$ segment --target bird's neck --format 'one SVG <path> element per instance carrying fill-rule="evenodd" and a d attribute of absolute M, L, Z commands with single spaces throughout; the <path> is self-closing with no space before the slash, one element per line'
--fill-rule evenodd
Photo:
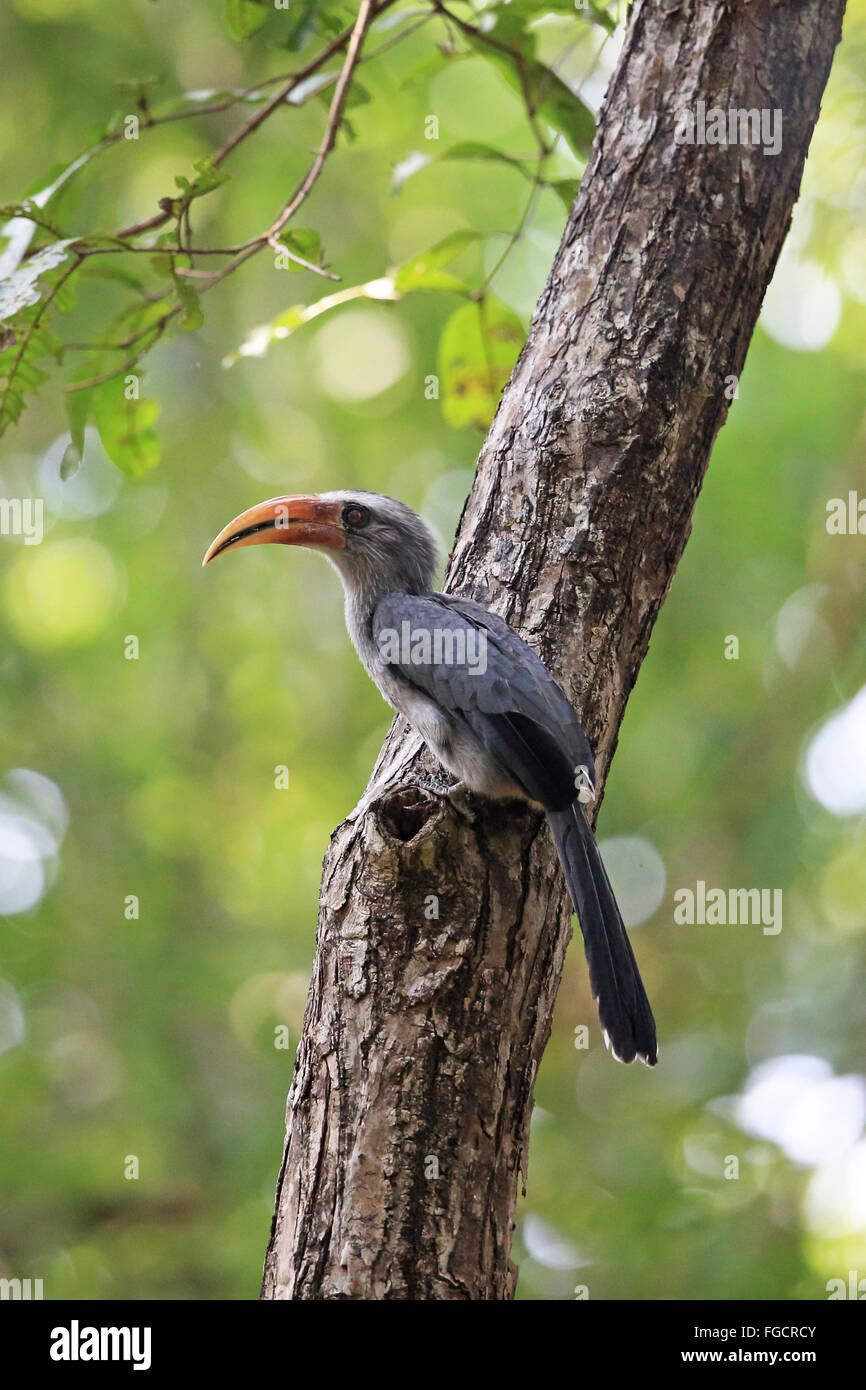
<path fill-rule="evenodd" d="M 356 576 L 349 576 L 342 571 L 339 565 L 335 565 L 343 586 L 345 601 L 345 618 L 347 630 L 361 661 L 368 673 L 375 681 L 377 670 L 381 664 L 373 633 L 373 621 L 376 608 L 386 595 L 395 591 L 394 576 L 369 574 L 365 583 L 359 584 Z"/>
<path fill-rule="evenodd" d="M 384 598 L 391 594 L 418 594 L 432 591 L 432 578 L 419 567 L 417 573 L 409 566 L 388 562 L 390 557 L 377 556 L 377 563 L 362 564 L 356 555 L 349 565 L 340 551 L 327 555 L 340 576 L 344 591 L 346 624 L 351 639 L 368 674 L 381 686 L 382 664 L 373 633 L 373 621 L 376 610 Z"/>
<path fill-rule="evenodd" d="M 371 596 L 368 590 L 361 595 L 344 582 L 345 608 L 345 617 L 347 629 L 352 641 L 364 661 L 364 652 L 373 645 L 373 617 L 379 601 L 384 595 Z"/>
<path fill-rule="evenodd" d="M 384 598 L 390 594 L 414 594 L 418 587 L 404 574 L 399 574 L 392 570 L 371 570 L 361 578 L 358 573 L 346 574 L 337 563 L 335 568 L 341 578 L 345 599 L 346 627 L 364 669 L 381 690 L 384 679 L 384 669 L 373 629 L 375 611 Z"/>

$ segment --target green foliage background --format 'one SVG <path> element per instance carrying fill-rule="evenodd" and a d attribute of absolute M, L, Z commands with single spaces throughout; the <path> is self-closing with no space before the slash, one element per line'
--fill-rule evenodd
<path fill-rule="evenodd" d="M 255 327 L 334 288 L 305 270 L 278 270 L 268 249 L 208 294 L 202 326 L 190 323 L 143 362 L 155 446 L 123 475 L 104 455 L 91 423 L 79 472 L 68 466 L 67 372 L 53 371 L 0 449 L 0 494 L 46 498 L 46 538 L 40 547 L 0 536 L 0 770 L 32 769 L 62 792 L 70 816 L 38 903 L 0 922 L 0 1275 L 44 1278 L 46 1298 L 254 1298 L 269 1228 L 293 1056 L 314 949 L 320 862 L 333 826 L 355 805 L 390 721 L 345 638 L 335 576 L 316 557 L 263 547 L 200 570 L 205 545 L 236 512 L 268 495 L 349 485 L 386 491 L 421 509 L 448 548 L 472 475 L 484 402 L 428 399 L 427 378 L 447 374 L 441 330 L 468 301 L 450 286 L 392 301 L 359 300 L 303 325 L 262 355 L 222 365 Z M 826 534 L 826 501 L 863 492 L 866 257 L 861 236 L 866 203 L 865 3 L 851 4 L 798 210 L 791 249 L 814 291 L 808 322 L 841 303 L 838 326 L 826 342 L 798 351 L 760 327 L 697 509 L 694 531 L 630 704 L 600 820 L 600 835 L 648 840 L 665 862 L 667 886 L 660 906 L 633 934 L 661 1031 L 656 1072 L 616 1066 L 603 1051 L 579 945 L 573 944 L 538 1085 L 527 1194 L 520 1203 L 520 1298 L 565 1300 L 586 1283 L 592 1298 L 824 1298 L 825 1280 L 854 1268 L 866 1275 L 866 1211 L 861 1224 L 814 1216 L 815 1166 L 744 1130 L 732 1100 L 754 1066 L 791 1053 L 824 1057 L 840 1076 L 866 1072 L 866 825 L 819 807 L 803 783 L 803 754 L 817 725 L 865 686 L 866 537 Z M 467 235 L 447 272 L 476 287 L 494 270 L 527 205 L 527 177 L 507 159 L 436 156 L 463 141 L 529 157 L 533 147 L 520 93 L 481 52 L 450 57 L 440 20 L 422 26 L 360 73 L 364 95 L 297 226 L 347 288 L 379 278 L 458 231 Z M 322 40 L 298 21 L 352 19 L 348 7 L 294 5 L 257 23 L 258 4 L 13 0 L 0 14 L 0 197 L 7 204 L 43 186 L 159 78 L 151 100 L 246 87 L 304 61 Z M 58 213 L 66 236 L 114 228 L 154 212 L 250 111 L 181 121 L 117 142 L 68 183 Z M 309 163 L 324 123 L 320 101 L 280 111 L 225 166 L 230 178 L 196 202 L 199 239 L 229 245 L 267 226 Z M 587 91 L 616 52 L 570 5 L 511 5 L 499 21 Z M 507 322 L 526 324 L 566 219 L 562 189 L 546 188 L 491 286 Z M 673 889 L 703 880 L 784 889 L 784 928 L 690 927 L 675 923 Z M 80 290 L 64 341 L 94 341 L 126 291 L 106 280 L 96 294 Z M 550 182 L 573 182 L 579 158 L 562 142 L 550 161 Z M 393 171 L 413 150 L 432 157 L 392 193 Z M 574 1048 L 575 1027 L 591 1023 L 589 1052 Z M 290 1051 L 274 1048 L 275 1028 L 287 1024 Z M 724 659 L 725 637 L 739 637 L 739 660 Z M 274 788 L 275 767 L 287 765 L 288 791 Z M 740 1178 L 725 1179 L 728 1156 L 739 1157 Z M 138 895 L 141 915 L 128 919 L 124 901 Z"/>

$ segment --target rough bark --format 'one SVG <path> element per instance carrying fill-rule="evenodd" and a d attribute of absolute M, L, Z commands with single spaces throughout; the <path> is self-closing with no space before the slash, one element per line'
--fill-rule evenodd
<path fill-rule="evenodd" d="M 726 379 L 739 375 L 764 294 L 785 237 L 840 28 L 845 0 L 637 0 L 599 122 L 593 155 L 520 358 L 486 441 L 449 565 L 446 588 L 476 597 L 506 617 L 534 646 L 570 692 L 591 739 L 603 785 L 627 699 L 685 542 L 713 442 L 727 410 Z M 525 1167 L 534 1080 L 549 1033 L 571 918 L 544 821 L 517 803 L 484 805 L 474 825 L 458 819 L 442 794 L 442 772 L 398 719 L 359 808 L 335 833 L 325 861 L 314 974 L 288 1107 L 287 1133 L 263 1288 L 267 1299 L 498 1299 L 512 1296 L 517 1273 L 509 1258 L 519 1174 Z M 676 114 L 703 99 L 709 107 L 782 109 L 783 150 L 675 144 Z M 424 914 L 429 894 L 438 897 L 439 919 Z"/>

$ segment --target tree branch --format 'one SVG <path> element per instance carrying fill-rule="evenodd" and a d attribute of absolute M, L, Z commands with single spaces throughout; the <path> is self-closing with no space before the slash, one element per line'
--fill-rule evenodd
<path fill-rule="evenodd" d="M 353 74 L 359 59 L 361 48 L 372 18 L 377 11 L 371 0 L 362 0 L 349 42 L 346 55 L 330 107 L 323 140 L 310 167 L 287 202 L 269 227 L 264 232 L 242 244 L 235 259 L 211 276 L 207 288 L 223 279 L 266 245 L 273 243 L 282 229 L 300 208 L 314 187 L 335 144 Z M 379 11 L 386 6 L 380 4 Z"/>
<path fill-rule="evenodd" d="M 374 11 L 372 0 L 362 0 L 329 112 L 324 138 L 311 168 L 269 229 L 267 235 L 274 238 L 291 218 L 308 195 L 317 180 L 327 158 L 333 148 L 341 121 L 353 73 L 360 56 L 360 51 Z"/>
<path fill-rule="evenodd" d="M 608 770 L 626 703 L 684 545 L 713 442 L 727 410 L 726 378 L 739 375 L 764 294 L 785 237 L 842 19 L 844 0 L 635 0 L 622 54 L 605 99 L 593 155 L 530 331 L 484 447 L 448 570 L 446 588 L 476 597 L 509 619 L 553 668 L 575 701 L 596 752 L 600 787 Z M 263 1287 L 264 1298 L 477 1299 L 511 1297 L 517 1274 L 509 1259 L 519 1174 L 525 1168 L 533 1085 L 550 1027 L 571 922 L 553 850 L 539 817 L 521 804 L 490 804 L 473 826 L 457 819 L 442 795 L 442 772 L 397 720 L 360 806 L 335 833 L 324 866 L 314 973 L 288 1107 L 287 1132 Z M 677 116 L 700 99 L 726 109 L 768 108 L 784 112 L 784 148 L 772 157 L 757 146 L 677 145 Z M 652 997 L 656 970 L 644 940 L 641 965 Z M 664 1008 L 658 1009 L 664 1066 Z"/>
<path fill-rule="evenodd" d="M 329 59 L 351 42 L 357 27 L 357 21 L 339 33 L 304 67 L 282 79 L 271 79 L 248 90 L 245 96 L 275 80 L 282 82 L 276 93 L 229 137 L 213 156 L 213 164 L 218 168 L 233 151 L 261 126 L 300 86 L 319 71 Z M 171 214 L 163 211 L 115 233 L 118 238 L 129 239 L 165 225 L 170 219 Z M 370 21 L 390 7 L 395 0 L 379 0 L 378 4 L 373 3 L 364 26 L 365 31 Z M 153 118 L 147 125 L 161 124 L 161 118 Z M 191 112 L 187 114 L 203 114 L 200 112 Z M 353 59 L 350 72 L 355 64 Z M 214 110 L 223 109 L 219 105 Z"/>

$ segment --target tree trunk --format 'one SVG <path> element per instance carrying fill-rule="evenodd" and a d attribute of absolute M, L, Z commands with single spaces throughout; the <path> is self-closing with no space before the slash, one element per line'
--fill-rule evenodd
<path fill-rule="evenodd" d="M 570 694 L 591 740 L 602 787 L 626 704 L 690 528 L 692 510 L 787 229 L 842 20 L 845 0 L 636 0 L 625 43 L 600 116 L 594 151 L 523 350 L 487 438 L 448 569 L 446 589 L 476 598 L 508 619 L 541 655 Z M 442 794 L 447 778 L 400 719 L 396 720 L 361 805 L 334 834 L 324 867 L 314 973 L 288 1106 L 287 1131 L 262 1297 L 308 1299 L 499 1299 L 512 1297 L 517 1277 L 510 1251 L 519 1176 L 525 1169 L 534 1080 L 548 1036 L 570 928 L 570 910 L 543 818 L 519 803 L 483 804 L 473 824 L 458 818 Z M 774 155 L 757 146 L 676 143 L 678 114 L 712 107 L 782 111 L 783 147 Z"/>

